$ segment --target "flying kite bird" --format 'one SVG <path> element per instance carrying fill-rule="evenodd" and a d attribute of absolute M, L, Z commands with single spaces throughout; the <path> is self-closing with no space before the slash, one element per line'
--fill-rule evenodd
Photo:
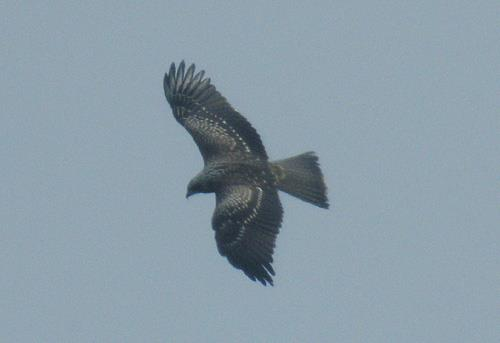
<path fill-rule="evenodd" d="M 212 220 L 212 224 L 219 253 L 227 258 L 233 266 L 243 271 L 251 280 L 272 285 L 275 273 L 272 266 L 275 243 L 282 222 L 283 212 L 278 193 L 278 189 L 321 208 L 329 208 L 326 188 L 316 155 L 312 152 L 307 152 L 300 155 L 277 161 L 269 161 L 266 151 L 258 133 L 245 118 L 232 107 L 210 82 L 210 78 L 204 78 L 204 70 L 196 73 L 194 63 L 187 70 L 183 60 L 177 68 L 173 62 L 164 79 L 164 89 L 166 98 L 172 109 L 175 118 L 192 136 L 200 151 L 204 161 L 204 168 L 188 184 L 186 197 L 196 193 L 215 193 L 216 205 Z"/>

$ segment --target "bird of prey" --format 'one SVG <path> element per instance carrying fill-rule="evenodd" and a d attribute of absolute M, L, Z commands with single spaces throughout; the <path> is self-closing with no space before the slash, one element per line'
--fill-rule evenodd
<path fill-rule="evenodd" d="M 272 266 L 275 243 L 282 221 L 283 211 L 278 192 L 282 191 L 319 207 L 328 208 L 326 188 L 316 155 L 311 151 L 290 158 L 269 162 L 266 151 L 258 133 L 245 118 L 229 104 L 205 76 L 204 70 L 196 73 L 194 63 L 186 69 L 184 60 L 176 67 L 173 62 L 164 78 L 164 89 L 166 98 L 172 109 L 175 118 L 192 136 L 200 151 L 204 161 L 204 168 L 188 184 L 186 197 L 196 193 L 215 193 L 216 205 L 212 220 L 212 224 L 219 253 L 227 258 L 233 266 L 243 271 L 251 280 L 272 285 L 275 273 Z"/>

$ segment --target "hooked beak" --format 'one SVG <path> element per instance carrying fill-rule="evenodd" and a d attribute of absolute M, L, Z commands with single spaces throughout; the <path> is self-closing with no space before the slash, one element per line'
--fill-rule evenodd
<path fill-rule="evenodd" d="M 188 198 L 196 192 L 192 192 L 194 191 L 188 189 L 186 195 L 186 200 Z"/>

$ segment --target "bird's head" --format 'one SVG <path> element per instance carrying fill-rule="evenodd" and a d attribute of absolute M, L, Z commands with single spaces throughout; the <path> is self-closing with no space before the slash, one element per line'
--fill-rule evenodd
<path fill-rule="evenodd" d="M 197 184 L 191 180 L 188 185 L 187 187 L 186 198 L 188 198 L 192 195 L 200 192 L 198 184 Z"/>
<path fill-rule="evenodd" d="M 200 173 L 192 179 L 191 180 L 188 185 L 187 188 L 186 198 L 187 198 L 194 194 L 201 193 L 207 193 L 214 192 L 214 186 L 212 181 L 206 174 L 202 173 Z"/>
<path fill-rule="evenodd" d="M 187 189 L 186 198 L 194 194 L 199 193 L 210 193 L 215 192 L 224 184 L 225 176 L 225 170 L 217 167 L 210 166 L 205 168 L 192 179 L 189 183 Z"/>

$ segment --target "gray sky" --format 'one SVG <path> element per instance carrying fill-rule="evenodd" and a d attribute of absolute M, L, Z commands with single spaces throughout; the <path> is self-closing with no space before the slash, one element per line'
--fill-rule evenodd
<path fill-rule="evenodd" d="M 215 1 L 162 1 L 136 4 L 123 2 L 89 3 L 13 1 L 0 3 L 0 139 L 0 271 L 0 341 L 5 342 L 458 342 L 500 342 L 499 252 L 500 90 L 499 1 L 361 1 L 299 3 L 256 1 L 244 5 Z M 256 126 L 272 158 L 282 158 L 309 150 L 317 151 L 327 181 L 332 208 L 328 212 L 283 194 L 285 217 L 275 256 L 275 287 L 264 287 L 249 280 L 217 253 L 210 222 L 214 204 L 213 194 L 184 199 L 187 182 L 203 167 L 201 157 L 192 139 L 174 119 L 163 95 L 162 78 L 170 63 L 183 59 L 206 71 L 220 92 Z"/>

